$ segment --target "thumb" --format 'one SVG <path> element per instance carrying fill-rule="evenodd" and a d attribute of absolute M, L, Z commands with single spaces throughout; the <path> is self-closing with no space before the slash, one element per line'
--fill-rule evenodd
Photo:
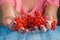
<path fill-rule="evenodd" d="M 44 25 L 40 25 L 41 30 L 42 32 L 46 32 L 47 30 Z"/>
<path fill-rule="evenodd" d="M 10 27 L 12 24 L 13 20 L 11 18 L 7 18 L 9 19 L 6 19 L 6 25 Z"/>

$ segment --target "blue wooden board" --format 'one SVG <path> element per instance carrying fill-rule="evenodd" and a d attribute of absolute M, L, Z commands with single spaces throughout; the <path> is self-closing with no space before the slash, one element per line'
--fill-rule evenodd
<path fill-rule="evenodd" d="M 34 33 L 30 33 L 20 34 L 16 32 L 11 30 L 4 26 L 0 27 L 0 40 L 60 40 L 60 26 L 57 26 L 57 30 L 56 31 L 48 30 L 47 32 L 43 33 L 44 32 Z"/>

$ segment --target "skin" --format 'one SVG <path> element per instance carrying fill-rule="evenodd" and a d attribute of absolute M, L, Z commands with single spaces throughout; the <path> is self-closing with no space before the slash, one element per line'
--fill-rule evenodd
<path fill-rule="evenodd" d="M 58 22 L 57 19 L 57 15 L 58 7 L 53 5 L 48 5 L 50 6 L 46 7 L 45 15 L 51 16 L 50 15 L 52 16 L 52 21 L 55 20 Z"/>
<path fill-rule="evenodd" d="M 23 7 L 25 12 L 28 12 L 33 9 L 36 4 L 37 0 L 22 0 L 22 5 Z"/>
<path fill-rule="evenodd" d="M 4 4 L 0 7 L 2 8 L 3 16 L 3 20 L 2 20 L 4 25 L 9 26 L 11 26 L 9 25 L 13 22 L 12 21 L 15 17 L 14 11 L 12 7 L 12 4 Z M 9 18 L 9 19 L 8 20 L 8 18 Z M 13 19 L 10 19 L 11 18 Z"/>
<path fill-rule="evenodd" d="M 47 23 L 47 29 L 51 29 L 51 24 L 49 24 L 53 21 L 56 21 L 58 24 L 57 15 L 58 7 L 54 5 L 50 5 L 46 7 L 46 10 L 44 15 L 46 15 L 50 18 L 49 21 L 51 21 Z M 49 17 L 52 16 L 52 19 Z"/>
<path fill-rule="evenodd" d="M 9 19 L 8 21 L 10 22 L 8 23 L 5 18 L 7 17 L 11 18 L 9 17 L 15 18 L 14 8 L 13 10 L 12 8 L 12 4 L 8 4 L 10 3 L 6 4 L 5 4 L 1 6 L 3 13 L 3 22 L 7 27 L 9 25 L 10 27 L 10 23 L 11 24 L 13 19 Z M 56 20 L 57 22 L 57 13 L 58 7 L 53 5 L 50 5 L 46 7 L 45 15 L 51 16 L 50 15 L 52 16 L 52 20 L 50 21 Z M 29 0 L 25 1 L 26 0 L 22 0 L 22 4 L 25 11 L 28 12 L 28 11 L 33 9 L 34 5 L 35 5 L 37 0 L 31 0 L 33 1 Z M 44 28 L 43 27 L 43 29 L 44 29 Z M 46 29 L 46 28 L 45 27 L 45 29 Z"/>

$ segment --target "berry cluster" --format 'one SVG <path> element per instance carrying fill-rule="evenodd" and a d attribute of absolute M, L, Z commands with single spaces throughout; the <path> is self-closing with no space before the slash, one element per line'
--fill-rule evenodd
<path fill-rule="evenodd" d="M 20 17 L 16 17 L 15 19 L 16 23 L 16 25 L 14 29 L 16 31 L 17 31 L 21 28 L 25 30 L 26 30 L 27 22 L 25 15 L 24 17 L 23 15 L 22 20 Z"/>
<path fill-rule="evenodd" d="M 44 25 L 46 28 L 46 23 L 45 19 L 46 15 L 45 17 L 41 16 L 41 13 L 39 11 L 35 11 L 35 16 L 34 17 L 28 14 L 26 14 L 26 15 L 21 17 L 20 19 L 20 17 L 16 17 L 15 19 L 16 23 L 16 28 L 15 26 L 14 30 L 17 31 L 22 28 L 24 31 L 30 30 L 29 29 L 30 27 L 32 31 L 34 28 L 34 26 L 37 26 L 39 29 L 40 25 Z M 54 30 L 56 29 L 56 21 L 54 21 L 51 23 L 52 25 L 51 29 Z"/>

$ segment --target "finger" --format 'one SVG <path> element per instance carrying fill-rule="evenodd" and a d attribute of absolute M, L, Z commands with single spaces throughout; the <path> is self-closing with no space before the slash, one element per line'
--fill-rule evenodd
<path fill-rule="evenodd" d="M 23 28 L 19 28 L 18 33 L 19 33 L 23 32 L 24 28 L 22 27 Z"/>
<path fill-rule="evenodd" d="M 10 28 L 12 28 L 16 26 L 16 23 L 14 18 L 10 17 L 11 18 L 6 19 L 6 25 Z"/>
<path fill-rule="evenodd" d="M 12 24 L 12 19 L 8 18 L 6 21 L 6 25 L 10 28 Z"/>
<path fill-rule="evenodd" d="M 9 26 L 12 28 L 16 27 L 17 23 L 15 20 L 16 19 L 11 19 L 12 21 Z"/>
<path fill-rule="evenodd" d="M 26 29 L 24 30 L 27 32 L 30 30 Z"/>
<path fill-rule="evenodd" d="M 23 34 L 29 31 L 27 30 L 29 29 L 22 28 L 21 27 L 18 31 L 18 32 Z"/>
<path fill-rule="evenodd" d="M 8 27 L 11 23 L 12 22 L 9 18 L 7 19 L 3 19 L 3 24 Z"/>
<path fill-rule="evenodd" d="M 40 28 L 42 32 L 46 32 L 47 30 L 44 25 L 40 25 Z"/>
<path fill-rule="evenodd" d="M 34 33 L 34 31 L 35 33 L 34 28 L 28 28 L 28 32 Z"/>
<path fill-rule="evenodd" d="M 14 23 L 11 24 L 13 25 L 10 26 L 10 29 L 14 30 L 12 29 L 14 28 L 18 25 Z"/>
<path fill-rule="evenodd" d="M 39 28 L 37 27 L 39 26 L 34 26 L 34 31 L 36 32 L 40 32 Z"/>
<path fill-rule="evenodd" d="M 51 23 L 53 22 L 48 20 L 47 19 L 46 24 L 47 29 L 50 29 L 50 31 L 52 26 Z"/>
<path fill-rule="evenodd" d="M 18 24 L 17 23 L 14 19 L 13 22 L 14 24 Z"/>

